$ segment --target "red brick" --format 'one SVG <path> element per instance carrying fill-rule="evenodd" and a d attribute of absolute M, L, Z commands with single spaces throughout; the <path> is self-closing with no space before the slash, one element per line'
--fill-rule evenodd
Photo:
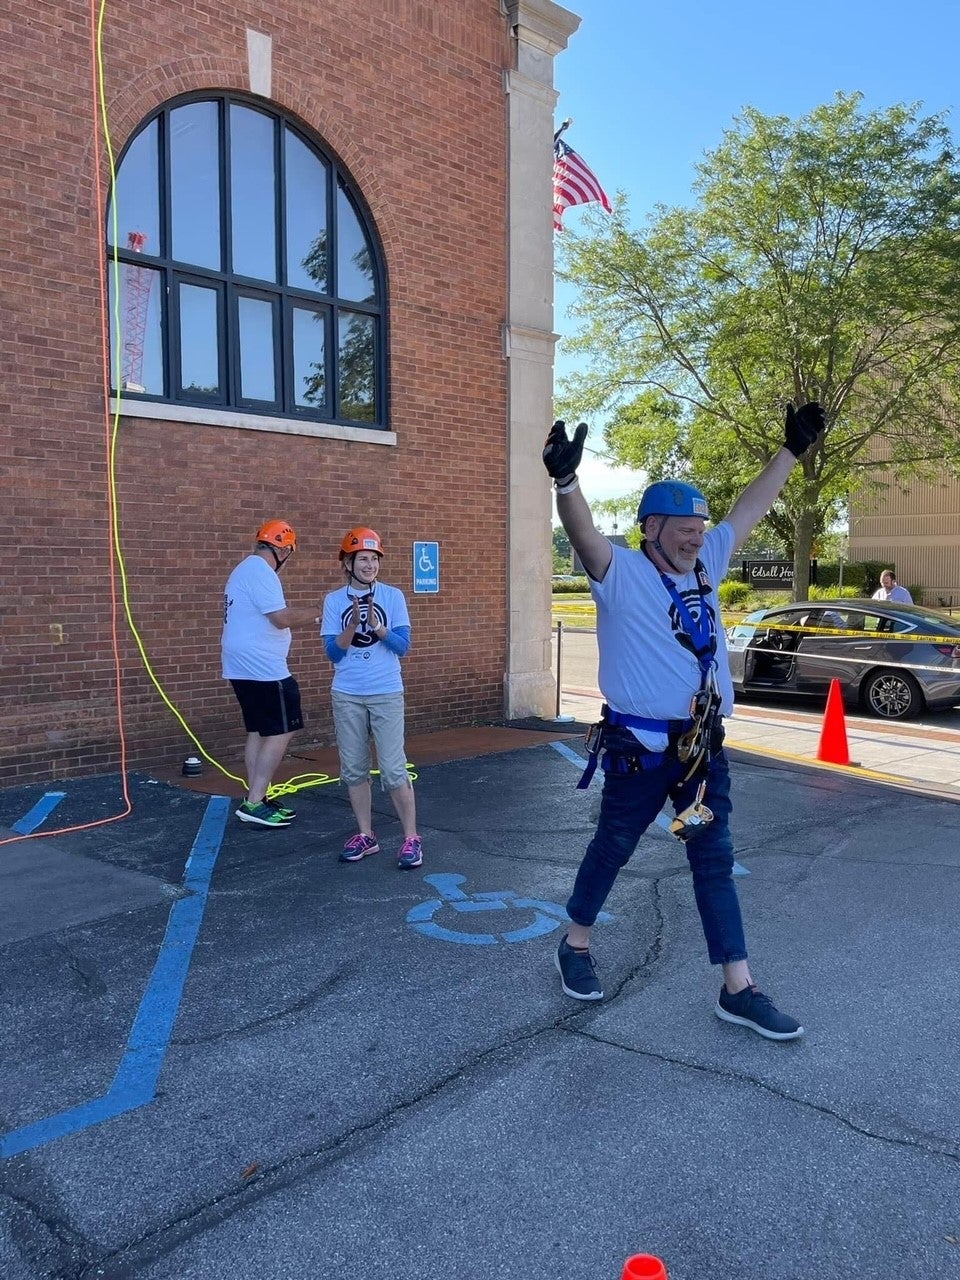
<path fill-rule="evenodd" d="M 411 732 L 498 718 L 505 666 L 506 378 L 501 339 L 506 303 L 505 23 L 496 0 L 439 6 L 416 0 L 357 0 L 345 25 L 343 6 L 327 0 L 144 6 L 113 0 L 106 13 L 104 57 L 109 116 L 116 153 L 150 110 L 182 92 L 246 88 L 246 26 L 272 35 L 274 101 L 304 122 L 348 166 L 370 207 L 385 249 L 390 285 L 390 403 L 398 448 L 123 418 L 116 452 L 119 521 L 134 621 L 166 691 L 209 751 L 236 759 L 244 736 L 232 695 L 219 676 L 220 601 L 224 581 L 264 516 L 283 513 L 299 530 L 301 549 L 283 577 L 290 603 L 315 602 L 340 582 L 336 553 L 343 531 L 362 520 L 378 527 L 388 547 L 383 578 L 407 590 L 415 641 L 405 668 Z M 2 473 L 23 550 L 5 560 L 1 783 L 114 771 L 120 763 L 111 618 L 107 444 L 113 426 L 104 415 L 98 282 L 102 241 L 96 206 L 87 4 L 13 0 L 3 21 L 0 86 L 0 268 L 7 309 L 0 344 Z M 168 764 L 193 748 L 151 684 L 121 611 L 117 622 L 128 768 Z M 303 690 L 308 725 L 303 741 L 330 742 L 329 667 L 314 631 L 296 634 L 290 662 Z M 411 596 L 411 542 L 426 537 L 442 543 L 442 595 Z M 63 625 L 64 643 L 52 644 L 53 624 Z M 106 201 L 104 157 L 99 184 Z"/>

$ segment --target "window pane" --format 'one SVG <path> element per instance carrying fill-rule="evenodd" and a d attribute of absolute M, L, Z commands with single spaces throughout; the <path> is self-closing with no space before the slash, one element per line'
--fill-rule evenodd
<path fill-rule="evenodd" d="M 221 269 L 218 105 L 214 102 L 199 102 L 177 108 L 170 112 L 171 159 L 172 257 L 179 261 L 217 270 Z"/>
<path fill-rule="evenodd" d="M 340 417 L 362 421 L 375 421 L 375 389 L 374 322 L 372 317 L 342 312 L 339 318 L 339 411 Z"/>
<path fill-rule="evenodd" d="M 261 112 L 233 104 L 230 110 L 231 199 L 233 268 L 235 274 L 271 281 L 277 280 L 276 240 L 275 121 Z"/>
<path fill-rule="evenodd" d="M 322 408 L 326 400 L 324 323 L 325 312 L 293 308 L 293 337 L 294 389 L 296 406 Z"/>
<path fill-rule="evenodd" d="M 220 392 L 218 320 L 218 293 L 214 289 L 192 285 L 182 284 L 179 291 L 181 384 L 183 391 L 191 394 L 216 395 Z"/>
<path fill-rule="evenodd" d="M 159 175 L 158 152 L 159 121 L 155 119 L 134 139 L 122 161 L 118 174 L 116 188 L 116 205 L 118 226 L 117 247 L 133 247 L 155 256 L 161 255 L 159 224 Z M 114 245 L 114 200 L 111 199 L 107 222 L 107 242 Z M 143 242 L 131 243 L 131 235 L 144 237 Z"/>
<path fill-rule="evenodd" d="M 238 300 L 239 311 L 240 365 L 240 394 L 243 399 L 253 399 L 275 402 L 277 398 L 274 348 L 274 305 L 268 301 L 241 296 Z"/>
<path fill-rule="evenodd" d="M 326 218 L 327 165 L 291 130 L 286 129 L 284 134 L 285 146 L 285 193 L 287 256 L 287 283 L 293 287 L 329 293 Z"/>
<path fill-rule="evenodd" d="M 118 333 L 115 305 L 115 279 L 112 264 L 108 264 L 109 296 L 111 335 L 111 388 L 116 391 L 118 342 L 120 349 L 120 388 L 125 391 L 162 396 L 164 392 L 161 319 L 162 280 L 160 271 L 120 263 L 120 316 Z"/>
<path fill-rule="evenodd" d="M 338 204 L 337 227 L 337 263 L 338 267 L 337 292 L 339 297 L 355 301 L 375 301 L 375 293 L 372 255 L 357 213 L 342 187 L 338 185 L 337 198 Z"/>

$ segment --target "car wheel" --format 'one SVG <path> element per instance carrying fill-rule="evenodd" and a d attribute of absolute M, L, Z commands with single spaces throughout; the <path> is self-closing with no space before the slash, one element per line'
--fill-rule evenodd
<path fill-rule="evenodd" d="M 861 699 L 866 710 L 871 714 L 887 720 L 897 720 L 911 718 L 920 714 L 924 707 L 924 698 L 916 679 L 906 672 L 891 670 L 878 670 L 871 673 L 861 687 Z"/>

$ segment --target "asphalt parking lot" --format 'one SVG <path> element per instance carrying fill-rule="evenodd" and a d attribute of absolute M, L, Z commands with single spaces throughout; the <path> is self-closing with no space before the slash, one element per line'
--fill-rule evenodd
<path fill-rule="evenodd" d="M 426 863 L 414 873 L 395 869 L 396 822 L 378 799 L 382 853 L 354 866 L 337 863 L 337 850 L 352 828 L 346 797 L 330 785 L 297 796 L 295 826 L 268 832 L 238 824 L 231 802 L 134 775 L 132 817 L 87 831 L 0 845 L 2 1004 L 0 1108 L 0 1274 L 7 1280 L 90 1277 L 432 1280 L 479 1276 L 519 1280 L 618 1280 L 625 1256 L 642 1250 L 663 1258 L 671 1280 L 932 1280 L 960 1275 L 960 1073 L 955 1037 L 960 1011 L 960 806 L 843 774 L 745 756 L 734 761 L 734 823 L 748 936 L 757 979 L 808 1031 L 798 1043 L 772 1044 L 712 1016 L 720 978 L 707 966 L 682 846 L 653 828 L 616 886 L 595 943 L 609 998 L 586 1008 L 564 998 L 551 961 L 573 875 L 590 832 L 600 789 L 576 792 L 578 739 L 554 742 L 423 767 L 417 785 Z M 88 822 L 120 809 L 120 784 L 115 776 L 0 792 L 0 826 L 41 830 Z"/>

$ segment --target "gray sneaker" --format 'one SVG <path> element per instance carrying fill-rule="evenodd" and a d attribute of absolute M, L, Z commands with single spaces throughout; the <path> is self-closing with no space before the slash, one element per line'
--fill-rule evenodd
<path fill-rule="evenodd" d="M 599 1000 L 603 998 L 603 991 L 598 977 L 595 963 L 589 950 L 576 950 L 567 943 L 567 935 L 563 935 L 555 955 L 555 965 L 561 977 L 562 989 L 567 996 L 580 1000 Z"/>

